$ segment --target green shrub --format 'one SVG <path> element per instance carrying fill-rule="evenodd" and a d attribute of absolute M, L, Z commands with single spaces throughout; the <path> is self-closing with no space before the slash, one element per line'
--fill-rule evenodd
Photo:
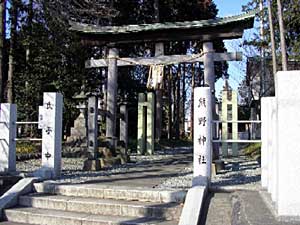
<path fill-rule="evenodd" d="M 256 159 L 261 156 L 261 143 L 253 143 L 255 144 L 251 144 L 246 147 L 242 150 L 244 154 L 251 157 Z"/>
<path fill-rule="evenodd" d="M 17 142 L 16 150 L 16 154 L 28 154 L 37 153 L 38 151 L 38 147 L 32 143 L 26 142 L 19 142 L 18 144 Z"/>

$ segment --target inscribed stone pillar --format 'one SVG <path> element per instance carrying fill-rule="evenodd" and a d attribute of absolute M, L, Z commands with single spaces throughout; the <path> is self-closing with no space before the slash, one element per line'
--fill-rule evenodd
<path fill-rule="evenodd" d="M 156 113 L 155 130 L 155 136 L 157 141 L 159 141 L 161 137 L 162 123 L 162 92 L 161 90 L 157 90 L 155 91 L 156 99 Z M 156 43 L 155 46 L 155 56 L 160 56 L 164 55 L 164 44 L 162 43 Z"/>
<path fill-rule="evenodd" d="M 148 94 L 147 92 L 147 129 L 146 133 L 147 137 L 146 142 L 147 142 L 146 146 L 147 150 L 147 154 L 152 155 L 154 152 L 154 135 L 155 135 L 154 131 L 155 119 L 154 115 L 155 105 L 155 97 L 153 92 L 149 92 Z"/>
<path fill-rule="evenodd" d="M 137 146 L 137 150 L 139 154 L 144 154 L 145 147 L 145 142 L 146 136 L 145 138 L 146 132 L 146 126 L 145 122 L 146 122 L 145 112 L 146 108 L 144 105 L 146 98 L 144 93 L 139 93 L 138 98 L 139 102 L 138 103 L 138 128 L 137 135 L 138 133 L 137 142 L 138 142 Z"/>
<path fill-rule="evenodd" d="M 98 97 L 96 96 L 89 96 L 88 101 L 88 155 L 89 159 L 95 159 L 97 158 L 98 142 Z"/>
<path fill-rule="evenodd" d="M 128 109 L 126 104 L 122 104 L 120 107 L 120 112 L 121 116 L 120 121 L 120 141 L 124 141 L 125 145 L 125 149 L 127 150 L 128 146 Z"/>
<path fill-rule="evenodd" d="M 300 216 L 300 181 L 299 176 L 300 166 L 299 135 L 300 125 L 299 121 L 300 103 L 300 91 L 299 87 L 300 79 L 300 71 L 286 71 L 282 72 L 278 72 L 276 75 L 278 91 L 276 91 L 277 96 L 278 118 L 278 128 L 277 126 L 278 138 L 278 153 L 278 191 L 277 208 L 278 216 Z"/>
<path fill-rule="evenodd" d="M 45 170 L 51 173 L 51 178 L 56 178 L 60 177 L 61 171 L 61 159 L 62 137 L 62 124 L 63 102 L 63 96 L 59 93 L 44 93 L 43 108 L 42 113 L 43 111 L 43 120 L 42 143 L 42 170 Z"/>
<path fill-rule="evenodd" d="M 106 127 L 106 137 L 110 138 L 111 142 L 110 144 L 115 147 L 114 138 L 116 135 L 116 124 L 117 102 L 118 76 L 118 69 L 117 65 L 118 51 L 116 48 L 110 48 L 109 50 L 108 59 L 109 57 L 108 70 L 107 91 L 107 106 Z"/>
<path fill-rule="evenodd" d="M 194 178 L 193 181 L 193 185 L 205 185 L 210 183 L 211 175 L 212 152 L 211 131 L 212 124 L 211 103 L 211 91 L 209 87 L 199 87 L 194 89 L 194 115 L 195 117 L 193 127 L 194 125 L 194 162 L 193 160 L 194 168 L 193 174 Z"/>
<path fill-rule="evenodd" d="M 16 137 L 16 130 L 17 110 L 17 106 L 14 104 L 0 104 L 0 172 L 15 172 L 16 170 L 16 141 L 14 140 Z"/>

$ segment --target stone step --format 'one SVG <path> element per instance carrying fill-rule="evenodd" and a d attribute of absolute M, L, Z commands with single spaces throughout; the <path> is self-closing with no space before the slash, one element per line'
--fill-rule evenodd
<path fill-rule="evenodd" d="M 135 201 L 153 202 L 168 203 L 174 202 L 181 203 L 185 201 L 186 191 L 182 190 L 176 190 L 158 189 L 142 187 L 113 186 L 108 186 L 96 184 L 75 184 L 63 185 L 45 182 L 43 183 L 38 183 L 34 184 L 35 190 L 36 192 L 41 193 L 57 194 L 59 195 L 81 197 L 95 198 L 106 199 L 113 199 Z"/>
<path fill-rule="evenodd" d="M 144 217 L 157 218 L 169 220 L 179 220 L 180 215 L 182 210 L 182 206 L 178 203 L 159 203 L 145 202 L 131 201 L 108 199 L 87 198 L 81 197 L 74 197 L 58 195 L 34 194 L 24 196 L 19 197 L 19 205 L 23 206 L 39 208 L 46 209 L 52 209 L 68 211 L 75 212 L 84 212 L 97 215 L 123 216 L 143 218 Z"/>
<path fill-rule="evenodd" d="M 5 221 L 7 222 L 0 222 L 0 225 L 32 225 L 34 224 L 23 223 L 11 222 Z"/>
<path fill-rule="evenodd" d="M 26 223 L 30 222 L 31 224 L 46 225 L 156 225 L 174 225 L 178 224 L 178 221 L 163 221 L 151 218 L 138 218 L 130 217 L 108 216 L 96 215 L 85 213 L 77 213 L 65 211 L 45 209 L 33 208 L 23 208 L 7 209 L 3 212 L 6 220 L 11 222 Z"/>
<path fill-rule="evenodd" d="M 232 210 L 231 195 L 232 194 L 228 193 L 209 192 L 203 206 L 203 211 L 202 209 L 200 220 L 200 224 L 207 225 L 219 225 L 232 224 Z"/>

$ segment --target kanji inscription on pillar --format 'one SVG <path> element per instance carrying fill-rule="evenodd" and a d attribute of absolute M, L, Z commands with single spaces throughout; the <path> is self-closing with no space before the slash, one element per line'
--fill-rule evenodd
<path fill-rule="evenodd" d="M 60 93 L 44 93 L 44 100 L 43 105 L 40 109 L 40 116 L 43 117 L 39 119 L 40 125 L 39 127 L 43 130 L 42 133 L 43 137 L 42 146 L 42 168 L 46 169 L 51 171 L 53 178 L 59 177 L 61 169 L 61 147 L 62 125 L 62 118 L 63 98 Z"/>
<path fill-rule="evenodd" d="M 194 173 L 194 181 L 193 183 L 198 185 L 203 184 L 210 181 L 211 173 L 212 150 L 211 133 L 211 128 L 212 124 L 211 118 L 212 118 L 211 95 L 211 91 L 209 87 L 197 87 L 194 91 Z"/>

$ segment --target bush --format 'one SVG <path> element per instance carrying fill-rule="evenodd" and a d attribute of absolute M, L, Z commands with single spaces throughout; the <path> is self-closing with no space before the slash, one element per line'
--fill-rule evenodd
<path fill-rule="evenodd" d="M 253 158 L 256 159 L 260 157 L 261 157 L 261 144 L 259 143 L 253 143 L 255 144 L 251 144 L 247 146 L 247 147 L 242 150 L 244 154 Z"/>
<path fill-rule="evenodd" d="M 21 143 L 17 143 L 16 150 L 16 154 L 20 154 L 24 155 L 27 154 L 38 153 L 38 147 L 32 143 L 24 142 L 19 142 Z"/>

